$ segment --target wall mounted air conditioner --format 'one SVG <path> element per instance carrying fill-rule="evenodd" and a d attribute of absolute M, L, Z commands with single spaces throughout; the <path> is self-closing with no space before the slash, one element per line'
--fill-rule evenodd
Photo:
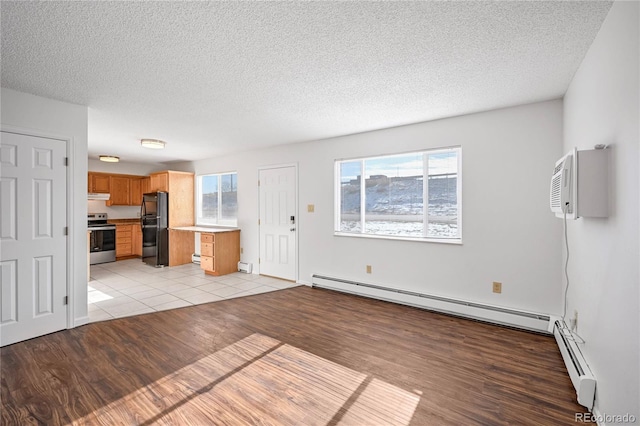
<path fill-rule="evenodd" d="M 563 218 L 565 213 L 568 219 L 576 219 L 580 217 L 608 217 L 609 206 L 608 193 L 608 162 L 608 150 L 603 148 L 579 151 L 575 148 L 556 162 L 550 185 L 550 209 L 558 218 Z"/>

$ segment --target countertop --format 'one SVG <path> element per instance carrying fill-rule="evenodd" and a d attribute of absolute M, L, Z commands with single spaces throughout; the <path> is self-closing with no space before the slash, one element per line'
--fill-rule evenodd
<path fill-rule="evenodd" d="M 241 229 L 239 228 L 219 227 L 197 226 L 186 226 L 182 227 L 176 227 L 168 228 L 171 230 L 192 232 L 211 233 L 216 233 L 238 231 Z M 106 223 L 118 225 L 140 224 L 140 218 L 123 218 L 121 219 L 108 219 Z"/>
<path fill-rule="evenodd" d="M 208 233 L 217 233 L 226 232 L 239 231 L 240 228 L 215 227 L 195 226 L 186 226 L 184 227 L 176 227 L 170 228 L 170 230 L 183 231 L 195 232 Z"/>
<path fill-rule="evenodd" d="M 108 219 L 106 223 L 118 225 L 129 224 L 139 224 L 140 222 L 140 218 L 125 218 L 121 219 Z"/>

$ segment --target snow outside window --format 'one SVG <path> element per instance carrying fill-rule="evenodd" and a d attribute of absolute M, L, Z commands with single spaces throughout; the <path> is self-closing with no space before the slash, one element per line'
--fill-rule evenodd
<path fill-rule="evenodd" d="M 223 173 L 221 174 L 215 174 L 201 175 L 197 177 L 197 196 L 196 200 L 197 216 L 196 224 L 200 225 L 212 225 L 237 226 L 237 173 Z"/>
<path fill-rule="evenodd" d="M 336 207 L 335 234 L 342 235 L 452 242 L 461 242 L 461 147 L 455 147 L 409 153 L 336 161 Z"/>

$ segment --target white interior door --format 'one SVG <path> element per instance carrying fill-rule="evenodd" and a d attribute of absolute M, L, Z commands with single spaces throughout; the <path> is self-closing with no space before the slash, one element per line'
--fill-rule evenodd
<path fill-rule="evenodd" d="M 11 133 L 2 131 L 0 142 L 0 345 L 3 346 L 63 329 L 67 327 L 67 306 L 64 300 L 67 294 L 67 239 L 65 230 L 67 217 L 66 154 L 66 142 L 57 140 Z"/>
<path fill-rule="evenodd" d="M 294 166 L 259 170 L 259 202 L 260 216 L 259 220 L 260 234 L 260 274 L 296 281 L 297 250 L 296 245 L 297 220 L 296 213 L 296 170 Z"/>

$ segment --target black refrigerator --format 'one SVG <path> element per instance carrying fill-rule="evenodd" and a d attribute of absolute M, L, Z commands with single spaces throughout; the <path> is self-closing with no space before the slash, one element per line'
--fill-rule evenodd
<path fill-rule="evenodd" d="M 156 267 L 168 266 L 169 262 L 169 244 L 168 221 L 168 192 L 144 193 L 141 209 L 142 245 L 142 261 L 150 265 Z"/>

